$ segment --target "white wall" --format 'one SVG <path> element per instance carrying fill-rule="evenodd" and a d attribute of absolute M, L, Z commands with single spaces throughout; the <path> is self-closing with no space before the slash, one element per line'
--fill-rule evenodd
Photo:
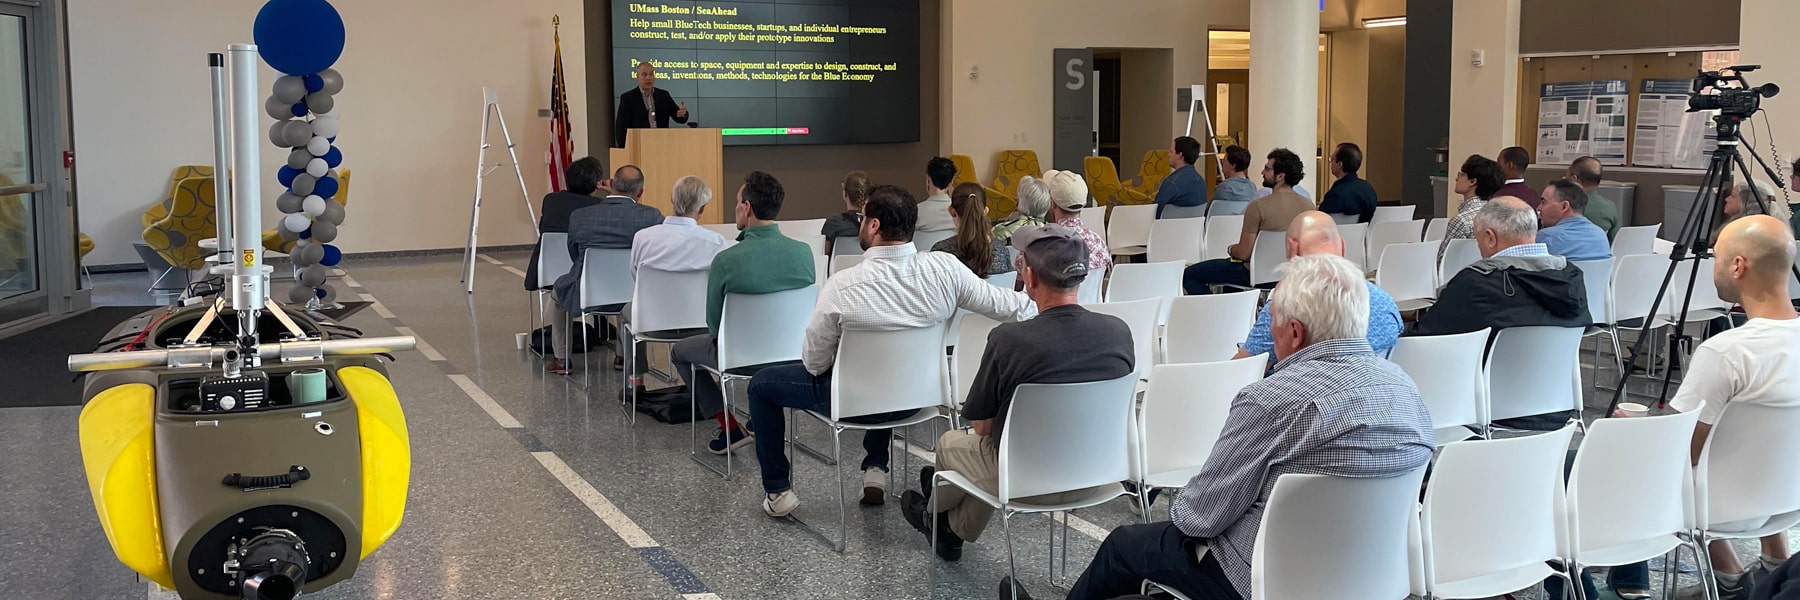
<path fill-rule="evenodd" d="M 1780 165 L 1765 145 L 1756 149 L 1770 168 L 1792 175 L 1792 162 L 1800 150 L 1800 107 L 1800 62 L 1793 59 L 1800 54 L 1800 38 L 1794 35 L 1792 25 L 1800 16 L 1800 5 L 1788 0 L 1742 0 L 1740 44 L 1740 64 L 1762 64 L 1762 69 L 1745 75 L 1752 84 L 1776 83 L 1784 88 L 1776 97 L 1763 99 L 1761 106 L 1765 111 L 1771 131 L 1766 131 L 1761 119 L 1743 128 L 1746 134 L 1752 131 L 1761 139 L 1772 138 L 1781 144 L 1782 158 L 1790 162 Z M 1745 160 L 1754 169 L 1760 171 L 1746 153 Z M 1789 192 L 1789 198 L 1800 198 L 1800 194 Z"/>
<path fill-rule="evenodd" d="M 1518 91 L 1520 0 L 1455 0 L 1451 47 L 1451 88 L 1449 164 L 1454 171 L 1471 153 L 1495 158 L 1502 149 L 1515 144 Z M 1471 54 L 1476 48 L 1485 51 L 1484 67 L 1472 67 Z M 1454 214 L 1461 202 L 1452 189 L 1447 210 Z"/>
<path fill-rule="evenodd" d="M 585 93 L 581 0 L 340 0 L 334 3 L 345 20 L 348 39 L 344 53 L 334 66 L 347 81 L 336 103 L 343 122 L 338 143 L 353 174 L 347 216 L 336 244 L 349 253 L 460 247 L 467 232 L 484 85 L 497 87 L 534 205 L 545 191 L 548 125 L 536 112 L 548 105 L 552 55 L 551 16 L 561 14 L 564 63 L 578 156 L 586 154 Z M 251 42 L 254 17 L 262 2 L 240 0 L 183 0 L 181 10 L 142 0 L 88 0 L 68 4 L 70 67 L 81 228 L 98 241 L 88 264 L 138 263 L 129 243 L 141 239 L 141 214 L 147 206 L 166 196 L 170 171 L 177 164 L 212 164 L 209 76 L 204 55 L 236 42 Z M 482 245 L 531 244 L 535 233 L 509 168 L 489 176 L 483 209 Z M 274 197 L 282 191 L 273 177 L 287 153 L 266 143 L 267 115 L 261 117 L 264 226 L 275 223 Z M 504 142 L 495 130 L 487 161 L 506 161 Z M 264 65 L 258 84 L 265 91 L 277 75 Z"/>

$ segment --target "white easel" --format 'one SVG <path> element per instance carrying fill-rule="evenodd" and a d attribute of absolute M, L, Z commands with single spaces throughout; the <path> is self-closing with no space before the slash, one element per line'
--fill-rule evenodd
<path fill-rule="evenodd" d="M 1207 134 L 1204 148 L 1211 148 L 1201 155 L 1206 156 L 1212 156 L 1220 173 L 1223 173 L 1222 158 L 1205 98 L 1206 85 L 1202 84 L 1192 84 L 1191 89 L 1191 98 L 1185 135 L 1191 137 L 1193 130 L 1194 115 L 1198 113 L 1202 115 Z"/>
<path fill-rule="evenodd" d="M 462 282 L 466 283 L 466 292 L 472 295 L 483 184 L 488 174 L 505 165 L 497 162 L 490 167 L 485 162 L 485 153 L 488 148 L 489 124 L 497 117 L 521 191 L 534 228 L 537 220 L 509 132 L 499 105 L 498 93 L 493 87 L 483 87 L 484 101 L 484 114 L 478 158 L 474 197 L 472 204 L 470 225 L 462 268 Z"/>

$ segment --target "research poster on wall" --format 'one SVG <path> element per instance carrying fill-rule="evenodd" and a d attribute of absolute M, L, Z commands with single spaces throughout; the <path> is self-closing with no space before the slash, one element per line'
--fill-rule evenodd
<path fill-rule="evenodd" d="M 1541 85 L 1537 140 L 1537 162 L 1566 163 L 1583 156 L 1593 155 L 1604 165 L 1625 165 L 1628 134 L 1627 114 L 1629 110 L 1628 82 L 1624 80 L 1604 80 L 1600 81 L 1551 83 Z"/>
<path fill-rule="evenodd" d="M 1717 142 L 1717 135 L 1711 119 L 1718 111 L 1687 112 L 1687 103 L 1690 93 L 1691 79 L 1646 79 L 1641 82 L 1638 106 L 1632 164 L 1637 166 L 1705 169 Z"/>

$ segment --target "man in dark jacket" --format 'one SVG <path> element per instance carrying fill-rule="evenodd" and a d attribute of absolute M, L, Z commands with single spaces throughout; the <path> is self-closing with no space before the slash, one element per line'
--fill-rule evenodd
<path fill-rule="evenodd" d="M 604 166 L 599 159 L 590 156 L 575 161 L 564 171 L 568 189 L 547 194 L 544 198 L 538 230 L 540 234 L 549 233 L 568 233 L 569 217 L 575 210 L 600 203 L 602 198 L 593 195 L 601 190 L 600 182 L 604 175 Z M 537 278 L 541 247 L 534 247 L 526 271 L 524 286 L 526 290 L 531 291 L 548 286 L 549 282 L 540 283 Z"/>
<path fill-rule="evenodd" d="M 1357 223 L 1369 223 L 1376 211 L 1378 200 L 1374 188 L 1366 181 L 1359 178 L 1358 173 L 1363 161 L 1362 151 L 1355 143 L 1340 143 L 1335 150 L 1331 162 L 1331 173 L 1338 178 L 1325 194 L 1318 210 L 1330 214 L 1355 216 Z"/>
<path fill-rule="evenodd" d="M 649 62 L 640 62 L 636 69 L 637 87 L 620 95 L 614 127 L 615 147 L 624 148 L 627 137 L 627 130 L 637 128 L 668 128 L 671 120 L 678 124 L 686 124 L 689 116 L 685 102 L 677 104 L 667 91 L 656 88 L 654 67 Z"/>
<path fill-rule="evenodd" d="M 1483 259 L 1459 271 L 1441 291 L 1435 305 L 1415 323 L 1407 335 L 1442 335 L 1464 333 L 1487 328 L 1498 329 L 1527 326 L 1585 327 L 1591 323 L 1583 273 L 1564 258 L 1549 254 L 1543 245 L 1535 242 L 1537 215 L 1524 201 L 1506 196 L 1490 202 L 1475 217 L 1475 237 Z"/>

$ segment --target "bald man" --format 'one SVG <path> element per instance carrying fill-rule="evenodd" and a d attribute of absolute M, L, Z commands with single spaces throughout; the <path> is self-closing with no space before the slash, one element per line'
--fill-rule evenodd
<path fill-rule="evenodd" d="M 1286 257 L 1290 259 L 1300 256 L 1324 254 L 1343 257 L 1345 250 L 1345 244 L 1332 217 L 1322 211 L 1307 211 L 1299 214 L 1291 221 L 1286 231 Z M 1371 282 L 1367 282 L 1370 297 L 1368 325 L 1366 337 L 1371 349 L 1384 356 L 1395 344 L 1402 328 L 1402 322 L 1396 305 L 1389 295 Z M 1242 358 L 1259 354 L 1270 354 L 1270 361 L 1274 361 L 1271 329 L 1272 319 L 1266 304 L 1260 311 L 1249 335 L 1234 358 Z"/>
<path fill-rule="evenodd" d="M 667 91 L 655 87 L 656 76 L 654 66 L 648 62 L 640 62 L 635 69 L 636 86 L 619 97 L 614 129 L 615 147 L 624 148 L 628 129 L 639 128 L 669 128 L 671 120 L 679 125 L 687 123 L 689 115 L 685 102 L 677 103 Z"/>
<path fill-rule="evenodd" d="M 1487 203 L 1473 217 L 1474 236 L 1482 259 L 1461 270 L 1443 287 L 1434 306 L 1416 322 L 1408 335 L 1443 335 L 1465 333 L 1486 328 L 1498 329 L 1521 326 L 1585 327 L 1591 323 L 1582 271 L 1562 257 L 1549 254 L 1545 245 L 1536 242 L 1538 213 L 1524 201 L 1515 197 L 1498 197 Z"/>

